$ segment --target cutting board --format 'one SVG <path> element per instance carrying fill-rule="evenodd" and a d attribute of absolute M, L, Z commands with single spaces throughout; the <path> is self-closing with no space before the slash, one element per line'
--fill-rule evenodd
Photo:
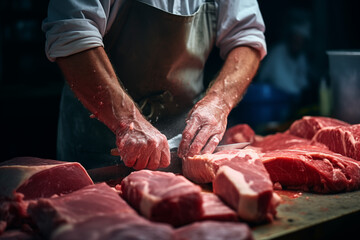
<path fill-rule="evenodd" d="M 358 230 L 360 230 L 360 191 L 336 194 L 316 194 L 293 191 L 276 191 L 282 198 L 282 202 L 277 209 L 278 210 L 277 219 L 271 223 L 252 227 L 255 240 L 266 239 L 304 239 L 308 240 L 313 239 L 336 239 L 341 236 L 344 239 L 349 239 L 351 234 L 350 230 L 358 236 Z"/>

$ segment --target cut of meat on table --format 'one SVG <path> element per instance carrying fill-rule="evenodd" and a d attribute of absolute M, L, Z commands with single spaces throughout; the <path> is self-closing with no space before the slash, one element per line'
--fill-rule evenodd
<path fill-rule="evenodd" d="M 184 176 L 194 182 L 199 183 L 208 183 L 212 182 L 215 177 L 216 173 L 221 166 L 230 162 L 234 158 L 255 159 L 259 159 L 259 155 L 256 151 L 249 149 L 236 149 L 234 150 L 226 150 L 211 154 L 196 155 L 192 157 L 187 158 L 182 160 L 182 171 Z"/>
<path fill-rule="evenodd" d="M 29 201 L 24 201 L 23 198 L 23 194 L 19 193 L 14 193 L 14 195 L 12 199 L 4 198 L 0 198 L 0 234 L 7 229 L 21 228 L 24 224 L 28 224 L 32 222 L 28 215 L 26 211 L 29 203 Z"/>
<path fill-rule="evenodd" d="M 30 157 L 19 157 L 0 163 L 0 197 L 12 198 L 15 193 L 22 193 L 25 200 L 43 197 L 49 197 L 55 194 L 63 194 L 72 192 L 86 186 L 94 184 L 93 182 L 83 167 L 79 163 L 73 162 L 65 162 L 53 160 Z"/>
<path fill-rule="evenodd" d="M 247 124 L 238 124 L 226 130 L 222 140 L 221 139 L 221 144 L 230 144 L 244 142 L 253 142 L 255 138 L 255 133 L 253 129 Z"/>
<path fill-rule="evenodd" d="M 131 214 L 113 214 L 111 215 L 100 216 L 70 225 L 65 225 L 59 228 L 52 236 L 52 240 L 117 240 L 121 239 L 132 240 L 169 240 L 173 239 L 173 229 L 170 225 L 151 222 L 137 215 Z"/>
<path fill-rule="evenodd" d="M 200 219 L 201 220 L 208 220 L 227 221 L 238 221 L 237 213 L 232 209 L 225 204 L 216 194 L 209 192 L 202 192 L 203 208 L 203 214 Z"/>
<path fill-rule="evenodd" d="M 202 222 L 198 222 L 176 229 L 174 233 L 174 240 L 235 240 L 252 240 L 253 238 L 251 231 L 247 224 L 243 223 L 224 222 L 208 221 L 204 221 Z"/>
<path fill-rule="evenodd" d="M 262 160 L 274 183 L 280 183 L 282 187 L 289 189 L 296 189 L 320 193 L 333 193 L 347 191 L 352 191 L 360 188 L 360 162 L 355 160 L 330 151 L 329 150 L 325 151 L 322 149 L 316 150 L 312 146 L 307 149 L 294 149 L 282 150 L 265 153 Z"/>
<path fill-rule="evenodd" d="M 220 167 L 213 182 L 213 191 L 225 202 L 234 209 L 235 209 L 239 217 L 244 221 L 257 223 L 265 221 L 272 221 L 276 215 L 276 208 L 280 202 L 280 198 L 273 190 L 273 184 L 263 164 L 259 158 L 251 158 L 235 157 L 228 163 Z"/>
<path fill-rule="evenodd" d="M 310 139 L 321 129 L 326 128 L 324 127 L 345 126 L 349 126 L 351 125 L 347 123 L 337 119 L 327 117 L 315 116 L 304 116 L 304 117 L 298 120 L 297 120 L 290 126 L 289 131 L 290 134 L 303 138 Z"/>
<path fill-rule="evenodd" d="M 265 136 L 261 141 L 257 141 L 255 142 L 250 146 L 247 148 L 253 148 L 263 153 L 279 150 L 291 148 L 300 148 L 298 149 L 304 148 L 308 149 L 310 145 L 317 149 L 321 148 L 325 151 L 328 150 L 326 146 L 320 143 L 314 143 L 310 140 L 292 135 L 287 132 L 284 133 L 278 133 L 270 135 Z"/>
<path fill-rule="evenodd" d="M 62 196 L 50 198 L 43 198 L 29 204 L 28 211 L 29 214 L 35 222 L 41 231 L 45 236 L 49 237 L 53 231 L 63 224 L 73 224 L 101 216 L 111 214 L 122 214 L 124 213 L 137 214 L 135 210 L 130 207 L 118 194 L 116 191 L 104 183 L 98 183 L 100 184 L 91 185 L 74 192 Z"/>
<path fill-rule="evenodd" d="M 170 223 L 174 226 L 179 226 L 193 222 L 199 219 L 202 215 L 202 205 L 201 188 L 188 180 L 185 177 L 166 172 L 144 170 L 133 172 L 125 178 L 123 180 L 121 184 L 122 195 L 127 202 L 136 209 L 144 216 L 149 219 L 154 221 Z"/>
<path fill-rule="evenodd" d="M 33 234 L 18 230 L 9 230 L 0 235 L 0 240 L 37 240 L 41 239 L 40 237 L 34 234 Z"/>
<path fill-rule="evenodd" d="M 332 151 L 354 159 L 360 161 L 360 123 L 355 125 L 347 126 L 331 127 L 327 127 L 322 129 L 317 132 L 313 138 L 313 141 L 324 144 Z"/>

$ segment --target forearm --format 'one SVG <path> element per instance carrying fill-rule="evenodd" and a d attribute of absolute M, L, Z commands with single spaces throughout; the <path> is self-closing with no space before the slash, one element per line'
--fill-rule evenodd
<path fill-rule="evenodd" d="M 92 112 L 95 116 L 106 125 L 115 133 L 117 129 L 128 126 L 134 119 L 141 116 L 141 115 L 131 98 L 126 94 L 125 90 L 121 87 L 111 64 L 103 48 L 102 47 L 98 47 L 66 57 L 60 58 L 56 60 L 72 90 L 86 108 Z"/>
<path fill-rule="evenodd" d="M 204 100 L 210 99 L 216 103 L 224 109 L 228 113 L 238 104 L 250 83 L 255 75 L 260 63 L 260 55 L 258 51 L 249 47 L 243 46 L 234 49 L 230 52 L 218 76 L 209 88 L 204 98 Z"/>

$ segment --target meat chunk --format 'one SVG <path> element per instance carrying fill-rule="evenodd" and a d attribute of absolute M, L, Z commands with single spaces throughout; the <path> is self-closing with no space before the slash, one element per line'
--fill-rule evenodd
<path fill-rule="evenodd" d="M 275 151 L 266 153 L 262 158 L 264 164 L 267 171 L 268 171 L 273 182 L 277 182 L 289 189 L 297 189 L 320 193 L 333 193 L 345 191 L 350 191 L 359 189 L 360 185 L 360 163 L 350 158 L 328 151 L 324 151 L 323 149 L 307 148 L 309 149 L 291 149 Z"/>
<path fill-rule="evenodd" d="M 310 140 L 292 135 L 287 132 L 283 133 L 278 133 L 270 135 L 265 136 L 261 141 L 257 141 L 252 144 L 249 148 L 253 148 L 263 153 L 270 152 L 278 150 L 293 148 L 297 148 L 299 149 L 304 148 L 308 149 L 312 147 L 317 148 L 315 149 L 321 148 L 325 151 L 328 150 L 326 146 L 320 143 L 315 143 Z"/>
<path fill-rule="evenodd" d="M 236 221 L 238 220 L 237 213 L 232 209 L 225 204 L 216 194 L 209 192 L 202 192 L 203 208 L 203 215 L 202 215 L 200 220 L 207 220 L 228 221 Z"/>
<path fill-rule="evenodd" d="M 83 167 L 79 163 L 73 162 L 65 162 L 53 160 L 30 157 L 19 157 L 0 163 L 0 197 L 13 198 L 15 193 L 19 193 L 23 194 L 25 200 L 43 197 L 49 197 L 55 194 L 63 194 L 72 192 L 86 186 L 94 184 L 93 182 Z"/>
<path fill-rule="evenodd" d="M 250 228 L 244 223 L 221 222 L 211 221 L 202 221 L 204 222 L 199 222 L 188 225 L 175 230 L 174 235 L 174 240 L 208 240 L 252 240 L 253 238 Z"/>
<path fill-rule="evenodd" d="M 100 216 L 70 225 L 71 224 L 65 225 L 57 230 L 52 236 L 52 240 L 61 240 L 65 239 L 78 240 L 113 240 L 124 239 L 141 240 L 146 239 L 167 240 L 171 240 L 173 235 L 173 229 L 170 225 L 151 222 L 135 214 L 124 214 L 116 214 Z"/>
<path fill-rule="evenodd" d="M 313 138 L 313 141 L 324 144 L 332 151 L 354 159 L 360 161 L 360 123 L 355 125 L 348 126 L 328 127 L 324 128 L 318 131 Z"/>
<path fill-rule="evenodd" d="M 208 183 L 212 182 L 215 177 L 216 173 L 221 166 L 228 163 L 235 157 L 239 158 L 250 159 L 258 159 L 259 157 L 256 151 L 252 150 L 248 150 L 244 149 L 240 150 L 231 150 L 221 151 L 214 154 L 209 154 L 197 155 L 184 159 L 182 165 L 183 175 L 187 178 L 197 183 Z"/>
<path fill-rule="evenodd" d="M 150 220 L 169 223 L 175 226 L 179 226 L 185 224 L 195 221 L 202 216 L 202 207 L 201 188 L 188 180 L 182 176 L 171 173 L 157 171 L 141 170 L 132 173 L 121 181 L 122 196 L 136 209 L 144 216 Z"/>
<path fill-rule="evenodd" d="M 230 144 L 244 142 L 253 142 L 255 138 L 255 133 L 253 129 L 247 124 L 238 124 L 226 130 L 226 131 L 221 142 L 223 144 Z"/>
<path fill-rule="evenodd" d="M 244 220 L 250 222 L 255 222 L 272 221 L 276 214 L 276 207 L 279 205 L 280 199 L 273 191 L 273 185 L 267 172 L 263 164 L 259 158 L 253 158 L 249 159 L 235 156 L 229 163 L 220 167 L 213 182 L 213 191 L 223 200 L 236 211 L 239 217 Z"/>
<path fill-rule="evenodd" d="M 333 118 L 316 116 L 305 116 L 301 119 L 297 120 L 290 126 L 289 131 L 290 134 L 303 138 L 310 139 L 321 129 L 326 128 L 324 127 L 341 126 L 347 126 L 351 125 L 347 123 Z"/>
<path fill-rule="evenodd" d="M 99 183 L 101 184 L 90 185 L 79 190 L 59 197 L 47 198 L 43 198 L 29 204 L 28 211 L 29 214 L 34 220 L 41 231 L 45 236 L 50 236 L 53 231 L 63 224 L 68 224 L 72 225 L 93 218 L 104 215 L 128 213 L 136 215 L 136 212 L 119 196 L 117 192 L 104 183 Z"/>

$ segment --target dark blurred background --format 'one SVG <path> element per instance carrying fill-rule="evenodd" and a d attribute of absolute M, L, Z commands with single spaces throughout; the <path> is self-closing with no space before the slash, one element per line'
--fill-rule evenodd
<path fill-rule="evenodd" d="M 41 22 L 46 16 L 48 0 L 0 0 L 0 123 L 1 149 L 0 161 L 19 156 L 32 156 L 46 158 L 55 158 L 56 137 L 57 128 L 58 108 L 63 81 L 61 73 L 55 63 L 50 63 L 46 58 L 44 52 L 44 45 L 45 37 L 41 30 Z M 305 109 L 290 117 L 294 118 L 302 114 L 318 114 L 318 87 L 321 79 L 327 78 L 328 68 L 328 61 L 325 50 L 334 49 L 360 49 L 359 25 L 360 21 L 359 13 L 360 5 L 358 0 L 339 1 L 335 0 L 258 0 L 266 26 L 266 37 L 269 50 L 282 38 L 288 12 L 292 9 L 302 9 L 308 13 L 307 17 L 311 24 L 310 36 L 306 45 L 306 52 L 311 68 L 311 85 L 308 99 L 298 108 Z M 254 82 L 259 81 L 255 77 Z M 291 121 L 291 118 L 285 121 Z"/>

